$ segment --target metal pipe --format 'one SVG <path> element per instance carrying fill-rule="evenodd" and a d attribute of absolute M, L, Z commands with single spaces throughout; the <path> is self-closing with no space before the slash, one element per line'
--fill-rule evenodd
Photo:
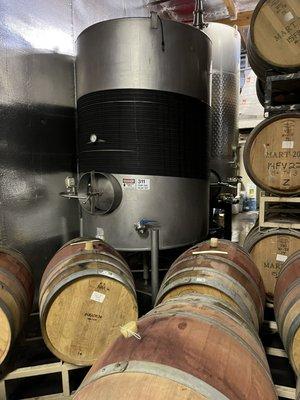
<path fill-rule="evenodd" d="M 146 253 L 143 253 L 143 279 L 146 286 L 148 284 L 149 274 L 148 264 L 147 255 Z"/>
<path fill-rule="evenodd" d="M 203 29 L 206 25 L 204 21 L 203 12 L 203 0 L 195 0 L 195 8 L 193 12 L 193 26 L 199 29 Z"/>
<path fill-rule="evenodd" d="M 159 287 L 159 233 L 159 229 L 156 227 L 152 227 L 150 228 L 151 236 L 151 283 L 152 303 L 154 304 L 155 302 Z"/>
<path fill-rule="evenodd" d="M 80 216 L 80 221 L 79 219 L 80 223 L 80 237 L 83 237 L 84 236 L 83 231 L 83 219 L 81 214 Z"/>

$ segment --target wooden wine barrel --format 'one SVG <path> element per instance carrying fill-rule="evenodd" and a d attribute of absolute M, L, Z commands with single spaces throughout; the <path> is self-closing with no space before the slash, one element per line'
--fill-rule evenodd
<path fill-rule="evenodd" d="M 45 342 L 48 347 L 56 356 L 64 361 L 79 365 L 90 365 L 98 358 L 100 354 L 119 334 L 119 327 L 129 321 L 137 319 L 137 307 L 135 290 L 132 275 L 128 266 L 120 254 L 109 245 L 98 239 L 93 240 L 78 238 L 62 247 L 55 255 L 48 265 L 43 275 L 40 290 L 40 315 L 42 331 Z"/>
<path fill-rule="evenodd" d="M 245 250 L 249 252 L 252 259 L 256 265 L 262 277 L 267 297 L 271 301 L 273 301 L 275 285 L 283 264 L 290 255 L 297 251 L 300 247 L 300 231 L 281 228 L 260 229 L 256 224 L 250 231 L 245 240 L 244 245 Z"/>
<path fill-rule="evenodd" d="M 249 176 L 254 183 L 266 192 L 284 195 L 295 195 L 300 193 L 300 137 L 299 133 L 300 129 L 300 113 L 284 113 L 265 120 L 258 125 L 251 133 L 246 141 L 244 153 L 244 160 L 245 168 Z"/>
<path fill-rule="evenodd" d="M 21 254 L 15 250 L 3 247 L 0 247 L 0 364 L 4 361 L 10 349 L 13 342 L 21 331 L 23 325 L 31 310 L 33 300 L 34 292 L 33 278 L 29 266 Z"/>
<path fill-rule="evenodd" d="M 274 309 L 279 332 L 281 336 L 284 346 L 289 357 L 290 362 L 297 376 L 299 376 L 300 372 L 300 250 L 299 250 L 288 258 L 282 267 L 281 273 L 279 274 L 276 285 L 274 295 Z"/>
<path fill-rule="evenodd" d="M 247 51 L 250 64 L 257 76 L 264 81 L 269 70 L 287 73 L 297 72 L 300 68 L 300 4 L 299 0 L 260 0 L 256 7 L 252 16 Z"/>
<path fill-rule="evenodd" d="M 128 339 L 120 336 L 92 367 L 75 395 L 73 400 L 95 400 L 101 393 L 101 400 L 109 400 L 113 399 L 126 400 L 154 399 L 159 400 L 198 400 L 202 399 L 225 400 L 251 400 L 256 399 L 273 400 L 277 398 L 262 345 L 255 331 L 249 327 L 248 323 L 224 304 L 206 296 L 201 297 L 197 296 L 182 296 L 165 301 L 138 321 L 138 330 L 141 340 L 132 337 Z"/>
<path fill-rule="evenodd" d="M 259 273 L 255 265 L 248 254 L 239 246 L 227 240 L 213 239 L 210 241 L 200 243 L 186 251 L 172 264 L 163 281 L 157 297 L 157 304 L 167 299 L 188 293 L 197 293 L 208 294 L 225 301 L 230 304 L 233 309 L 239 308 L 248 319 L 253 322 L 254 326 L 258 329 L 263 319 L 265 297 L 263 284 Z"/>

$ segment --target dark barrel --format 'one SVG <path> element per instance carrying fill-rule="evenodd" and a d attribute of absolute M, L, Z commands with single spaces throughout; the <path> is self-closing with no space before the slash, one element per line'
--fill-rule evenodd
<path fill-rule="evenodd" d="M 299 250 L 288 258 L 282 267 L 281 273 L 279 274 L 276 285 L 274 295 L 274 309 L 279 332 L 288 355 L 291 364 L 297 376 L 300 374 L 300 250 Z"/>
<path fill-rule="evenodd" d="M 209 241 L 200 243 L 185 252 L 172 264 L 163 281 L 157 297 L 157 303 L 163 302 L 168 299 L 188 293 L 194 293 L 207 294 L 228 303 L 234 310 L 239 309 L 248 320 L 258 329 L 263 320 L 264 304 L 265 299 L 264 290 L 260 275 L 255 265 L 248 254 L 239 246 L 229 241 L 216 239 Z"/>
<path fill-rule="evenodd" d="M 231 399 L 242 400 L 262 399 L 267 400 L 276 400 L 277 396 L 272 380 L 263 347 L 256 333 L 240 315 L 232 311 L 226 304 L 208 296 L 189 295 L 170 299 L 157 307 L 138 321 L 137 329 L 141 340 L 132 337 L 128 339 L 120 336 L 93 366 L 75 395 L 73 400 L 93 400 L 101 396 L 101 400 L 137 400 L 144 399 L 167 400 L 227 400 Z"/>

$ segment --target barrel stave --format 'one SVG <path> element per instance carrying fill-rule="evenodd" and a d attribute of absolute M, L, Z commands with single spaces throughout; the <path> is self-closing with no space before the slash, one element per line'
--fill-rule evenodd
<path fill-rule="evenodd" d="M 97 372 L 102 371 L 108 366 L 120 363 L 124 360 L 128 363 L 134 362 L 153 363 L 181 371 L 200 380 L 221 394 L 217 396 L 208 398 L 220 399 L 224 398 L 246 399 L 261 398 L 270 400 L 277 398 L 262 348 L 257 343 L 256 339 L 252 337 L 250 331 L 245 332 L 246 326 L 223 312 L 211 309 L 208 305 L 201 305 L 197 302 L 185 304 L 186 299 L 182 297 L 177 302 L 175 307 L 173 299 L 164 303 L 138 321 L 138 331 L 143 340 L 138 341 L 134 338 L 127 339 L 120 337 L 112 345 L 93 366 L 75 396 L 75 400 L 92 399 L 89 392 L 91 384 L 97 387 L 103 399 L 109 399 L 103 396 L 101 379 L 97 379 Z M 124 367 L 122 375 L 126 375 L 126 367 Z M 125 394 L 119 398 L 127 398 Z M 143 372 L 147 375 L 147 369 Z"/>
<path fill-rule="evenodd" d="M 267 192 L 282 195 L 297 195 L 300 191 L 300 184 L 298 168 L 298 162 L 300 155 L 300 136 L 298 133 L 300 129 L 300 114 L 296 112 L 291 113 L 286 113 L 274 116 L 263 121 L 255 127 L 247 139 L 245 146 L 244 157 L 244 163 L 247 173 L 253 182 L 263 190 Z"/>
<path fill-rule="evenodd" d="M 253 13 L 250 26 L 250 34 L 248 37 L 247 51 L 250 64 L 252 68 L 261 80 L 265 80 L 267 74 L 271 71 L 274 73 L 288 73 L 297 72 L 300 67 L 300 49 L 299 42 L 300 16 L 300 6 L 298 0 L 260 0 L 257 5 Z"/>
<path fill-rule="evenodd" d="M 56 356 L 64 361 L 79 365 L 91 365 L 101 353 L 119 334 L 120 326 L 137 319 L 137 306 L 133 278 L 129 268 L 122 257 L 113 249 L 103 241 L 95 239 L 77 238 L 60 248 L 46 268 L 41 283 L 39 299 L 41 324 L 44 340 L 48 347 Z"/>
<path fill-rule="evenodd" d="M 0 249 L 0 333 L 0 364 L 4 361 L 11 348 L 13 342 L 19 334 L 31 310 L 34 293 L 33 278 L 28 265 L 20 253 L 12 249 L 1 246 Z"/>
<path fill-rule="evenodd" d="M 297 251 L 287 259 L 278 278 L 275 289 L 274 298 L 274 309 L 280 335 L 294 370 L 298 376 L 300 373 L 300 271 L 300 251 Z"/>
<path fill-rule="evenodd" d="M 300 243 L 300 233 L 299 231 L 282 228 L 275 229 L 273 228 L 260 229 L 258 225 L 256 225 L 251 230 L 245 240 L 244 244 L 244 248 L 249 252 L 251 257 L 261 274 L 266 292 L 269 301 L 273 301 L 276 282 L 282 268 L 285 260 L 299 249 Z"/>

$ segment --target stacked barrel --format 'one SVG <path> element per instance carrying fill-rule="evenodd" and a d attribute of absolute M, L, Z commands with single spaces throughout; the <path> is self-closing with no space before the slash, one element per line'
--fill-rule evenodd
<path fill-rule="evenodd" d="M 300 368 L 300 250 L 299 250 L 288 258 L 284 264 L 276 284 L 274 298 L 274 309 L 279 332 L 290 362 L 293 368 L 295 373 L 298 377 L 297 392 L 297 399 L 300 398 L 299 382 Z"/>
<path fill-rule="evenodd" d="M 262 322 L 265 296 L 261 277 L 254 263 L 243 249 L 229 241 L 213 239 L 209 242 L 200 243 L 183 253 L 172 265 L 163 282 L 158 295 L 155 308 L 139 320 L 135 327 L 133 323 L 128 331 L 131 335 L 120 336 L 100 357 L 91 369 L 74 396 L 74 400 L 93 400 L 101 396 L 101 400 L 109 400 L 116 398 L 123 400 L 153 399 L 160 400 L 181 400 L 228 399 L 245 400 L 256 399 L 273 400 L 277 398 L 264 351 L 258 335 L 259 326 Z"/>
<path fill-rule="evenodd" d="M 293 214 L 290 206 L 292 197 L 297 209 L 300 205 L 300 115 L 299 111 L 300 105 L 285 106 L 286 97 L 291 91 L 288 86 L 280 94 L 279 86 L 272 89 L 272 96 L 276 98 L 276 106 L 269 111 L 274 113 L 253 129 L 247 140 L 244 152 L 244 162 L 247 173 L 255 184 L 263 191 L 265 196 L 277 197 L 281 206 L 277 215 L 274 207 L 262 212 L 263 218 L 268 224 L 260 222 L 250 232 L 244 243 L 245 249 L 250 252 L 252 258 L 258 267 L 262 276 L 268 299 L 273 302 L 274 291 L 277 277 L 286 259 L 300 248 L 300 231 L 292 227 L 299 221 L 299 214 Z M 296 0 L 260 0 L 252 16 L 248 46 L 248 55 L 250 63 L 259 80 L 257 85 L 259 97 L 264 100 L 264 87 L 269 76 L 280 80 L 281 88 L 290 83 L 293 78 L 292 73 L 300 72 L 300 2 Z M 263 210 L 261 198 L 260 210 Z M 300 97 L 298 89 L 298 102 Z"/>
<path fill-rule="evenodd" d="M 5 247 L 0 247 L 0 364 L 2 364 L 7 357 L 13 343 L 20 333 L 23 326 L 31 310 L 34 293 L 33 277 L 29 266 L 24 258 L 18 251 Z"/>
<path fill-rule="evenodd" d="M 132 275 L 126 262 L 118 252 L 100 239 L 78 238 L 64 245 L 54 256 L 46 268 L 41 281 L 39 302 L 41 325 L 44 340 L 49 349 L 60 359 L 76 365 L 91 365 L 101 353 L 119 334 L 120 327 L 130 321 L 137 319 L 137 306 L 135 289 Z"/>
<path fill-rule="evenodd" d="M 257 92 L 262 103 L 264 103 L 266 76 L 268 72 L 283 74 L 290 74 L 299 71 L 300 67 L 299 31 L 300 27 L 300 5 L 298 0 L 260 0 L 254 11 L 251 21 L 250 32 L 247 49 L 248 57 L 251 66 L 258 78 Z M 293 97 L 288 89 L 282 88 L 275 93 L 278 103 L 282 102 L 288 97 Z"/>

